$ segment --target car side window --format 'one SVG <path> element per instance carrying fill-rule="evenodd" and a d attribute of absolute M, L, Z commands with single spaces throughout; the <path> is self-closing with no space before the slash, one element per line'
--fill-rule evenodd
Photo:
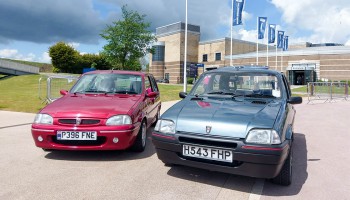
<path fill-rule="evenodd" d="M 159 91 L 155 80 L 153 76 L 149 76 L 150 81 L 153 93 L 154 92 L 158 92 Z"/>
<path fill-rule="evenodd" d="M 288 81 L 287 81 L 285 76 L 283 74 L 282 77 L 284 85 L 285 90 L 287 94 L 287 98 L 288 100 L 291 96 L 291 92 Z"/>
<path fill-rule="evenodd" d="M 146 76 L 145 79 L 145 86 L 146 92 L 147 94 L 151 92 L 152 92 L 151 82 L 150 81 L 149 76 Z"/>

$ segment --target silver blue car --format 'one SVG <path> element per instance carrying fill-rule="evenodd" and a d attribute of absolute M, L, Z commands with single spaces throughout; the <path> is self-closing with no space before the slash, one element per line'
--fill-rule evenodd
<path fill-rule="evenodd" d="M 183 92 L 179 94 L 183 100 L 177 103 L 165 112 L 158 121 L 152 134 L 152 138 L 159 159 L 166 165 L 183 165 L 216 171 L 253 177 L 270 179 L 275 183 L 283 185 L 290 185 L 292 178 L 292 164 L 293 124 L 296 112 L 293 104 L 302 103 L 302 97 L 292 97 L 290 87 L 284 74 L 279 72 L 270 70 L 266 67 L 242 67 L 225 67 L 203 73 L 188 94 Z"/>

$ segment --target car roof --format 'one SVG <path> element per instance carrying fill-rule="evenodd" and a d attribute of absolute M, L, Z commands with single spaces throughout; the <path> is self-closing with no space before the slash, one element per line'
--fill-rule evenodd
<path fill-rule="evenodd" d="M 94 70 L 96 71 L 92 71 L 84 73 L 85 74 L 110 74 L 108 73 L 117 74 L 125 74 L 136 75 L 145 76 L 146 74 L 146 73 L 138 71 L 134 71 L 118 70 Z"/>
<path fill-rule="evenodd" d="M 229 66 L 221 67 L 217 69 L 208 71 L 204 73 L 221 72 L 252 72 L 263 73 L 267 73 L 276 75 L 280 75 L 281 73 L 277 71 L 273 70 L 270 70 L 268 66 L 246 66 L 248 65 L 244 66 L 245 65 L 241 66 Z"/>

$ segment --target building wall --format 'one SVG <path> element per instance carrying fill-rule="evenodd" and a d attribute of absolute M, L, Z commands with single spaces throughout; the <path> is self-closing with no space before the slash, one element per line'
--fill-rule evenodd
<path fill-rule="evenodd" d="M 226 43 L 224 39 L 211 43 L 204 43 L 199 45 L 198 52 L 198 58 L 197 62 L 200 63 L 204 63 L 205 66 L 206 67 L 204 68 L 216 66 L 214 67 L 220 67 L 225 66 L 225 56 L 227 55 L 226 52 Z M 215 58 L 216 53 L 221 53 L 221 60 L 216 61 Z M 207 56 L 207 61 L 203 61 L 203 55 L 206 54 Z"/>
<path fill-rule="evenodd" d="M 350 80 L 350 52 L 349 54 L 335 55 L 302 55 L 277 57 L 277 66 L 276 63 L 276 56 L 269 56 L 269 65 L 270 69 L 286 73 L 288 66 L 294 63 L 316 63 L 316 68 L 315 70 L 317 75 L 317 79 L 326 79 L 334 81 L 346 80 Z M 243 58 L 241 59 L 233 59 L 233 65 L 256 65 L 256 58 Z M 266 57 L 259 57 L 259 65 L 267 65 Z"/>
<path fill-rule="evenodd" d="M 199 44 L 198 53 L 198 63 L 202 63 L 205 65 L 204 69 L 207 68 L 218 67 L 229 66 L 230 64 L 230 60 L 225 59 L 225 55 L 226 56 L 231 54 L 231 42 L 230 38 L 225 38 L 225 39 L 203 42 Z M 257 47 L 256 43 L 248 42 L 240 40 L 234 39 L 233 42 L 232 49 L 233 55 L 246 53 L 255 52 Z M 220 61 L 215 60 L 215 54 L 217 53 L 221 53 L 221 60 L 218 60 Z M 208 55 L 208 58 L 206 62 L 203 62 L 203 57 L 204 53 Z M 266 49 L 266 45 L 261 45 L 260 43 L 259 48 L 261 50 Z M 236 61 L 235 65 L 241 65 L 244 63 L 237 63 Z M 203 72 L 203 70 L 199 71 L 201 72 Z M 251 62 L 253 61 L 248 61 Z"/>
<path fill-rule="evenodd" d="M 165 42 L 165 57 L 164 62 L 150 62 L 150 73 L 152 73 L 156 79 L 162 79 L 166 73 L 169 73 L 169 83 L 183 83 L 183 68 L 185 45 L 185 31 L 181 31 L 171 34 L 157 37 L 158 42 Z M 192 32 L 188 32 L 187 41 L 188 45 L 187 50 L 187 63 L 196 63 L 198 59 L 198 50 L 200 35 L 199 33 Z M 150 56 L 152 61 L 152 54 L 151 56 Z"/>
<path fill-rule="evenodd" d="M 318 49 L 313 47 L 312 43 L 301 43 L 297 45 L 290 46 L 290 50 L 296 52 L 301 51 L 300 55 L 288 55 L 288 53 L 282 53 L 279 49 L 277 60 L 274 51 L 275 46 L 269 46 L 270 50 L 268 56 L 268 61 L 267 63 L 266 52 L 267 46 L 263 44 L 259 44 L 259 55 L 258 64 L 254 53 L 257 47 L 256 43 L 233 39 L 233 56 L 232 65 L 268 65 L 271 69 L 287 73 L 293 64 L 314 63 L 316 67 L 315 70 L 317 79 L 342 80 L 350 80 L 350 49 L 339 45 L 333 49 L 328 47 Z M 183 83 L 183 63 L 184 65 L 185 38 L 184 23 L 180 23 L 171 24 L 163 27 L 157 28 L 157 40 L 165 43 L 165 53 L 164 62 L 150 62 L 150 72 L 154 75 L 156 79 L 163 79 L 165 74 L 169 74 L 169 79 L 170 83 Z M 203 63 L 205 68 L 198 68 L 199 75 L 204 72 L 207 68 L 229 66 L 231 62 L 230 58 L 231 52 L 231 38 L 226 38 L 204 42 L 200 42 L 200 26 L 190 25 L 188 33 L 187 58 L 187 67 L 191 63 Z M 221 60 L 215 60 L 215 53 L 221 53 Z M 208 55 L 206 63 L 202 61 L 204 53 Z M 333 53 L 328 54 L 324 53 L 329 51 Z M 245 54 L 250 54 L 245 59 Z"/>

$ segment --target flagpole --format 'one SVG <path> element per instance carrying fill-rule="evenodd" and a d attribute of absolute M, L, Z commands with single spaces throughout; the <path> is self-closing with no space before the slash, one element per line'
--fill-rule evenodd
<path fill-rule="evenodd" d="M 267 62 L 267 66 L 269 66 L 269 42 L 267 38 L 267 58 L 266 56 Z"/>
<path fill-rule="evenodd" d="M 283 68 L 282 70 L 283 66 L 283 47 L 281 50 L 281 72 L 283 72 Z"/>
<path fill-rule="evenodd" d="M 275 57 L 276 55 L 276 59 L 275 66 L 277 72 L 278 69 L 278 54 L 277 56 L 278 51 L 277 44 L 277 40 L 276 43 L 276 52 Z"/>
<path fill-rule="evenodd" d="M 186 0 L 185 17 L 185 42 L 184 59 L 184 68 L 183 66 L 184 71 L 184 75 L 183 82 L 184 80 L 183 91 L 186 92 L 187 90 L 187 68 L 186 70 L 187 66 L 187 27 L 188 19 L 187 21 L 188 15 L 187 17 L 188 13 L 187 14 L 188 6 L 188 0 Z"/>
<path fill-rule="evenodd" d="M 233 50 L 233 16 L 234 18 L 233 9 L 234 9 L 233 6 L 233 0 L 232 0 L 232 4 L 231 15 L 231 25 L 230 23 L 231 31 L 231 38 L 230 53 L 230 66 L 234 65 L 232 64 Z"/>
<path fill-rule="evenodd" d="M 259 17 L 257 17 L 257 42 L 256 46 L 257 50 L 256 65 L 258 65 L 259 61 L 259 51 L 258 53 L 259 49 L 259 43 L 258 45 L 259 37 Z"/>

